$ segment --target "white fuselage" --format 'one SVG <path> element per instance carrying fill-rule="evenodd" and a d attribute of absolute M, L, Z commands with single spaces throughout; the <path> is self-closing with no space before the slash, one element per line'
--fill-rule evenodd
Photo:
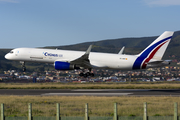
<path fill-rule="evenodd" d="M 53 63 L 56 61 L 58 61 L 69 62 L 78 58 L 82 56 L 85 52 L 79 51 L 61 50 L 44 49 L 32 48 L 15 48 L 17 49 L 13 49 L 10 53 L 6 54 L 5 58 L 9 60 L 13 60 L 29 62 L 38 62 L 49 63 Z M 94 68 L 99 68 L 118 69 L 122 69 L 131 70 L 135 60 L 137 59 L 137 56 L 135 55 L 128 55 L 116 54 L 104 53 L 94 52 L 90 52 L 89 59 L 90 63 L 93 67 Z"/>
<path fill-rule="evenodd" d="M 171 39 L 174 32 L 168 31 L 166 31 L 162 34 L 147 47 L 139 54 L 137 55 L 123 55 L 122 53 L 124 48 L 118 53 L 120 54 L 101 53 L 97 52 L 91 52 L 92 45 L 90 45 L 86 52 L 79 51 L 61 50 L 44 49 L 32 48 L 17 48 L 12 50 L 7 54 L 5 56 L 6 59 L 11 60 L 23 61 L 22 64 L 24 70 L 24 62 L 39 62 L 50 63 L 54 63 L 55 69 L 60 70 L 81 69 L 87 69 L 91 70 L 93 68 L 99 68 L 116 69 L 127 70 L 144 69 L 152 67 L 158 67 L 171 64 L 167 61 L 163 61 L 162 58 L 167 47 Z"/>

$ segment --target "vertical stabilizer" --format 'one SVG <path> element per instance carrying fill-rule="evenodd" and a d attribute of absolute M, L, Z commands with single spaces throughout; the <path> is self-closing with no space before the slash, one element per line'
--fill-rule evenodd
<path fill-rule="evenodd" d="M 146 64 L 152 59 L 157 60 L 157 61 L 162 59 L 162 58 L 169 43 L 171 39 L 174 32 L 168 31 L 166 31 L 161 35 L 146 48 L 139 54 L 138 53 L 138 57 L 134 63 L 133 68 L 134 69 L 139 69 L 143 68 L 142 69 L 146 68 Z"/>
<path fill-rule="evenodd" d="M 139 54 L 139 56 L 144 57 L 149 57 L 147 56 L 151 54 L 152 56 L 153 54 L 153 59 L 161 60 L 163 55 L 164 55 L 164 53 L 171 39 L 174 32 L 166 31 L 160 36 L 152 43 L 145 49 Z"/>

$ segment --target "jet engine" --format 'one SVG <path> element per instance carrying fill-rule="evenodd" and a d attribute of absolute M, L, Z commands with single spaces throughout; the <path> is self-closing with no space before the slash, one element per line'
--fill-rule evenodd
<path fill-rule="evenodd" d="M 55 61 L 54 65 L 56 70 L 68 70 L 79 69 L 81 68 L 76 66 L 76 65 L 66 62 L 59 61 Z"/>

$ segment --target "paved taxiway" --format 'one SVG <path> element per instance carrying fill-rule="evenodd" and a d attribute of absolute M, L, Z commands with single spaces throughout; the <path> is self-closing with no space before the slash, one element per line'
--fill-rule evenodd
<path fill-rule="evenodd" d="M 0 95 L 24 95 L 22 96 L 26 95 L 43 96 L 55 96 L 53 95 L 62 96 L 180 96 L 180 90 L 178 89 L 170 89 L 166 90 L 162 89 L 161 90 L 143 89 L 67 89 L 63 90 L 59 89 L 0 89 Z"/>

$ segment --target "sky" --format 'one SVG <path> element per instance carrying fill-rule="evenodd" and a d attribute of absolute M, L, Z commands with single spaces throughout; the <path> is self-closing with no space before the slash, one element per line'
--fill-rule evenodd
<path fill-rule="evenodd" d="M 180 31 L 180 17 L 179 13 L 180 9 L 180 0 L 87 0 L 20 0 L 0 0 L 0 49 L 8 48 L 29 47 L 59 46 L 76 44 L 84 42 L 89 42 L 110 39 L 133 37 L 139 37 L 158 36 L 165 31 Z"/>

